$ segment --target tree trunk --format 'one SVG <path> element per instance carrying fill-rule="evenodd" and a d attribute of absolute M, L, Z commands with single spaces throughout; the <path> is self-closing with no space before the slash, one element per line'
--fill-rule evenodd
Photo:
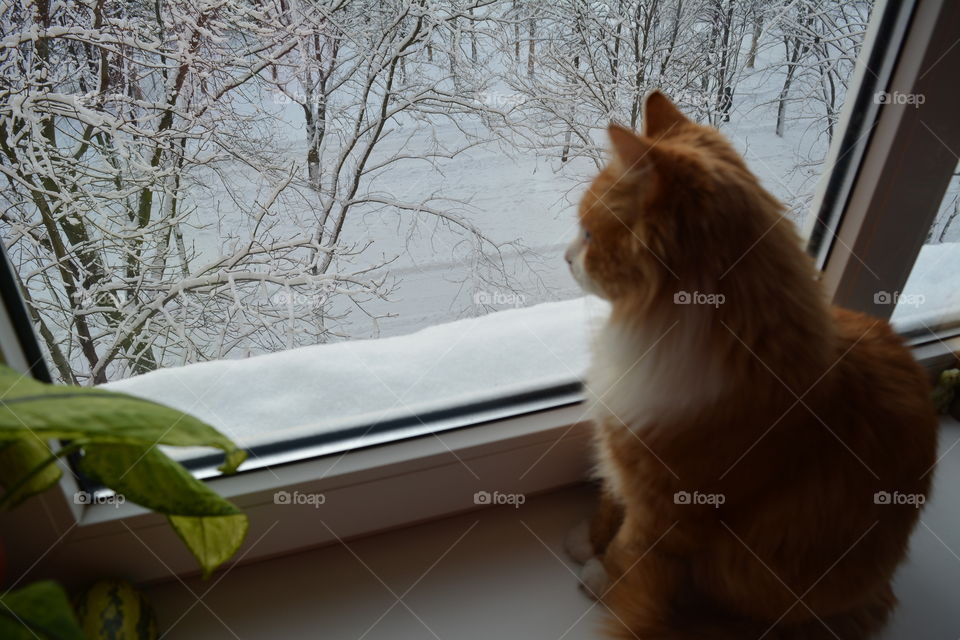
<path fill-rule="evenodd" d="M 475 30 L 476 24 L 473 17 L 474 13 L 474 9 L 472 7 L 469 12 L 471 17 L 470 29 L 471 45 L 471 58 L 472 62 L 476 63 L 478 59 L 478 46 L 476 32 Z"/>
<path fill-rule="evenodd" d="M 777 136 L 782 137 L 784 133 L 784 129 L 786 109 L 786 102 L 788 98 L 790 89 L 792 82 L 795 67 L 791 65 L 787 71 L 783 86 L 778 98 L 778 103 L 777 118 L 775 132 Z"/>
<path fill-rule="evenodd" d="M 682 0 L 678 0 L 670 37 L 669 43 L 661 63 L 659 77 L 665 76 L 674 51 L 679 33 L 680 22 L 682 15 L 682 8 L 683 4 Z"/>
<path fill-rule="evenodd" d="M 746 64 L 747 68 L 755 68 L 756 58 L 759 39 L 762 33 L 762 21 L 763 23 L 762 13 L 758 10 L 756 10 L 753 27 L 751 43 Z"/>
<path fill-rule="evenodd" d="M 519 63 L 521 56 L 521 48 L 520 25 L 518 19 L 514 24 L 514 53 L 515 63 Z"/>
<path fill-rule="evenodd" d="M 571 146 L 572 130 L 573 122 L 576 117 L 576 105 L 574 101 L 570 101 L 571 111 L 570 115 L 571 121 L 565 133 L 564 140 L 564 144 L 561 156 L 561 162 L 564 163 L 568 162 Z M 574 69 L 574 75 L 573 82 L 575 82 L 578 70 L 579 70 L 580 56 L 579 55 L 574 57 L 573 61 Z"/>
<path fill-rule="evenodd" d="M 448 53 L 450 74 L 455 88 L 459 89 L 460 82 L 458 72 L 458 68 L 460 40 L 461 31 L 459 23 L 455 22 L 452 26 L 451 41 L 450 49 Z"/>
<path fill-rule="evenodd" d="M 794 75 L 797 67 L 808 48 L 803 38 L 805 34 L 802 30 L 798 35 L 791 37 L 785 37 L 784 42 L 788 67 L 787 68 L 783 87 L 778 98 L 778 112 L 775 132 L 777 136 L 783 137 L 785 122 L 786 104 Z M 812 20 L 808 13 L 801 5 L 799 9 L 800 13 L 798 22 L 807 30 Z M 793 46 L 791 51 L 791 43 Z"/>
<path fill-rule="evenodd" d="M 536 32 L 535 19 L 531 16 L 528 20 L 528 47 L 527 70 L 528 78 L 534 78 L 535 58 L 535 36 Z"/>
<path fill-rule="evenodd" d="M 718 124 L 722 117 L 729 121 L 729 116 L 724 112 L 729 110 L 727 90 L 728 86 L 728 73 L 729 59 L 728 54 L 734 7 L 732 0 L 727 0 L 727 11 L 724 15 L 718 2 L 718 13 L 721 23 L 720 59 L 717 71 L 716 104 L 717 118 Z"/>

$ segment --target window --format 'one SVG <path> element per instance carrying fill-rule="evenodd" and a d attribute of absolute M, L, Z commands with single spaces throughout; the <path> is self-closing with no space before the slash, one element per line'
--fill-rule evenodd
<path fill-rule="evenodd" d="M 815 3 L 665 3 L 497 2 L 481 7 L 453 0 L 423 9 L 416 3 L 351 2 L 329 8 L 307 3 L 201 9 L 188 2 L 160 3 L 158 12 L 135 3 L 25 7 L 5 14 L 3 89 L 11 97 L 2 108 L 4 241 L 50 369 L 59 382 L 102 384 L 160 400 L 201 416 L 248 447 L 274 447 L 365 435 L 373 443 L 448 419 L 447 427 L 475 421 L 491 401 L 520 410 L 572 401 L 587 357 L 589 328 L 606 313 L 602 304 L 582 299 L 561 254 L 576 228 L 575 206 L 583 186 L 605 160 L 605 124 L 612 119 L 640 127 L 643 96 L 659 86 L 694 118 L 721 127 L 801 226 L 834 136 L 874 3 L 866 1 L 821 8 Z"/>

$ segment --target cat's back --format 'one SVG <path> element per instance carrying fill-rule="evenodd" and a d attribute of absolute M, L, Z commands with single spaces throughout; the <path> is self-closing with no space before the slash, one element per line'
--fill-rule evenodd
<path fill-rule="evenodd" d="M 862 449 L 863 455 L 875 458 L 875 464 L 893 471 L 888 465 L 900 467 L 899 472 L 907 474 L 921 474 L 929 470 L 935 463 L 938 420 L 932 404 L 930 384 L 926 370 L 918 364 L 907 347 L 888 322 L 860 313 L 835 307 L 833 313 L 837 337 L 833 363 L 811 398 L 822 406 L 811 409 L 836 417 L 837 437 L 850 439 Z"/>

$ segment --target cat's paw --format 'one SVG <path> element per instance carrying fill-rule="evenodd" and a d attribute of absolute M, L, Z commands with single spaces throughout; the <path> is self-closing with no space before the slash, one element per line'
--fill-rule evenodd
<path fill-rule="evenodd" d="M 594 556 L 594 552 L 590 537 L 590 524 L 588 520 L 583 520 L 568 532 L 564 545 L 566 551 L 569 557 L 575 562 L 582 565 L 586 563 Z"/>
<path fill-rule="evenodd" d="M 590 598 L 600 600 L 610 587 L 610 579 L 604 566 L 599 557 L 592 557 L 586 561 L 581 569 L 580 576 L 580 586 Z"/>

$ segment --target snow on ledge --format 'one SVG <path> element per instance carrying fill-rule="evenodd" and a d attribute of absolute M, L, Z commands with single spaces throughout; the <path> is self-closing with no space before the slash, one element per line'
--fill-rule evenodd
<path fill-rule="evenodd" d="M 896 292 L 896 299 L 892 292 L 879 292 L 886 300 L 897 303 L 891 319 L 897 331 L 931 330 L 956 322 L 960 306 L 960 242 L 923 245 L 902 292 Z"/>
<path fill-rule="evenodd" d="M 579 378 L 587 367 L 590 338 L 608 314 L 608 306 L 597 298 L 589 297 L 491 313 L 485 316 L 436 325 L 405 336 L 324 344 L 242 359 L 214 361 L 164 369 L 106 384 L 101 387 L 157 401 L 199 417 L 244 446 L 378 422 L 399 413 L 415 414 Z"/>

